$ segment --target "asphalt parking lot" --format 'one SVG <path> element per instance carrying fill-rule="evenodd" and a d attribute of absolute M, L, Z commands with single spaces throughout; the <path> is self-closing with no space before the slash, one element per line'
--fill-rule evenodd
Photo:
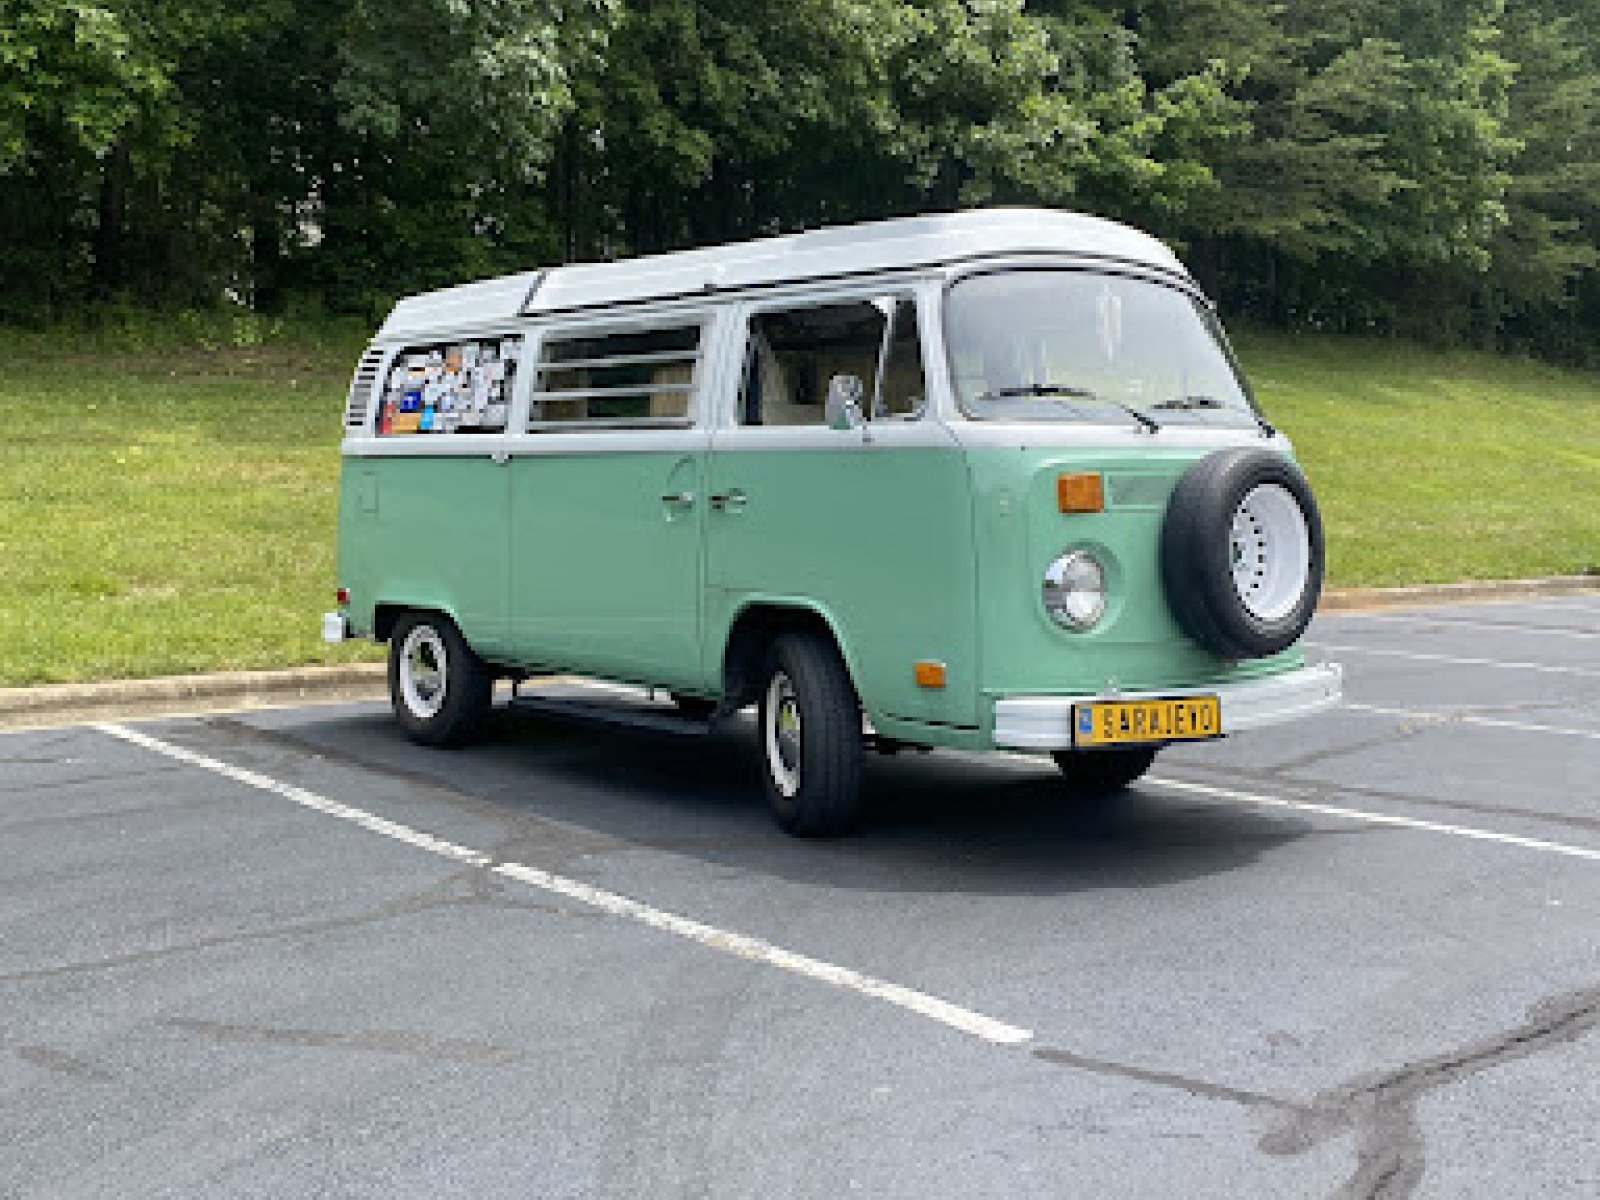
<path fill-rule="evenodd" d="M 1166 753 L 1149 780 L 1106 804 L 1064 803 L 1049 762 L 934 754 L 872 760 L 866 828 L 843 842 L 800 843 L 777 832 L 759 802 L 758 763 L 743 729 L 693 740 L 504 712 L 481 745 L 431 752 L 404 743 L 381 705 L 342 705 L 0 735 L 0 1191 L 20 1197 L 1108 1196 L 1600 1196 L 1600 610 L 1600 594 L 1548 600 L 1319 617 L 1311 654 L 1345 663 L 1348 706 L 1323 720 Z"/>

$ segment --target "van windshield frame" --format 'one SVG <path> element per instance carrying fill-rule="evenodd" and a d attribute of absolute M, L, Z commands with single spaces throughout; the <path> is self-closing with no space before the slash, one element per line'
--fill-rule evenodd
<path fill-rule="evenodd" d="M 946 282 L 941 314 L 950 391 L 961 414 L 974 421 L 1073 423 L 1126 426 L 1132 420 L 1187 427 L 1267 428 L 1258 403 L 1213 308 L 1197 290 L 1156 274 L 1099 264 L 1002 264 L 960 274 Z M 967 307 L 984 304 L 982 317 Z"/>

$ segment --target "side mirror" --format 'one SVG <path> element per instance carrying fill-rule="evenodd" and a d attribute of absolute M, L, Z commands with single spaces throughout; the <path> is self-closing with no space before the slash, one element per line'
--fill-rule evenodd
<path fill-rule="evenodd" d="M 844 431 L 860 428 L 864 422 L 862 404 L 865 388 L 860 377 L 849 374 L 840 374 L 830 377 L 824 408 L 825 422 L 829 429 Z"/>

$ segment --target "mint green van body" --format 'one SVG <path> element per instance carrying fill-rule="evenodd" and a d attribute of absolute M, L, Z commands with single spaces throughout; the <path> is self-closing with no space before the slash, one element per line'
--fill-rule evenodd
<path fill-rule="evenodd" d="M 362 357 L 347 409 L 339 517 L 340 610 L 324 618 L 325 636 L 389 639 L 406 614 L 431 613 L 451 624 L 489 675 L 572 674 L 662 689 L 726 715 L 758 701 L 775 637 L 800 630 L 835 647 L 869 732 L 886 745 L 1074 752 L 1074 706 L 1129 697 L 1220 696 L 1220 734 L 1311 714 L 1338 700 L 1338 669 L 1307 666 L 1294 639 L 1246 654 L 1198 637 L 1173 598 L 1169 509 L 1180 482 L 1207 456 L 1237 451 L 1291 462 L 1288 444 L 1257 412 L 1191 279 L 1160 242 L 1112 223 L 1070 213 L 1003 210 L 901 220 L 627 262 L 564 267 L 402 300 Z M 1045 577 L 1075 551 L 1088 555 L 1089 583 L 1062 611 Z M 1168 359 L 1136 362 L 1135 334 L 1174 329 L 1155 340 L 1198 347 L 1174 377 Z M 1236 512 L 1231 568 L 1240 580 L 1241 538 L 1265 560 L 1274 527 L 1267 508 L 1259 548 Z M 1094 477 L 1100 503 L 1069 512 L 1063 477 Z M 1315 579 L 1284 595 L 1301 604 L 1320 582 L 1320 530 L 1315 530 Z"/>

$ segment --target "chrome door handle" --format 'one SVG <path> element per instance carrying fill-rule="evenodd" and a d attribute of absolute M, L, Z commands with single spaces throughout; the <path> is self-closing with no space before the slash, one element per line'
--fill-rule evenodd
<path fill-rule="evenodd" d="M 661 496 L 662 503 L 670 506 L 681 507 L 687 507 L 692 506 L 695 500 L 695 493 L 687 491 L 682 492 L 670 493 Z"/>
<path fill-rule="evenodd" d="M 498 465 L 504 465 L 508 463 L 510 458 L 510 452 L 502 448 L 496 449 L 491 453 L 491 460 Z"/>
<path fill-rule="evenodd" d="M 742 490 L 733 489 L 726 493 L 714 494 L 709 497 L 709 502 L 712 508 L 719 511 L 732 512 L 742 510 L 747 502 L 747 496 Z"/>

